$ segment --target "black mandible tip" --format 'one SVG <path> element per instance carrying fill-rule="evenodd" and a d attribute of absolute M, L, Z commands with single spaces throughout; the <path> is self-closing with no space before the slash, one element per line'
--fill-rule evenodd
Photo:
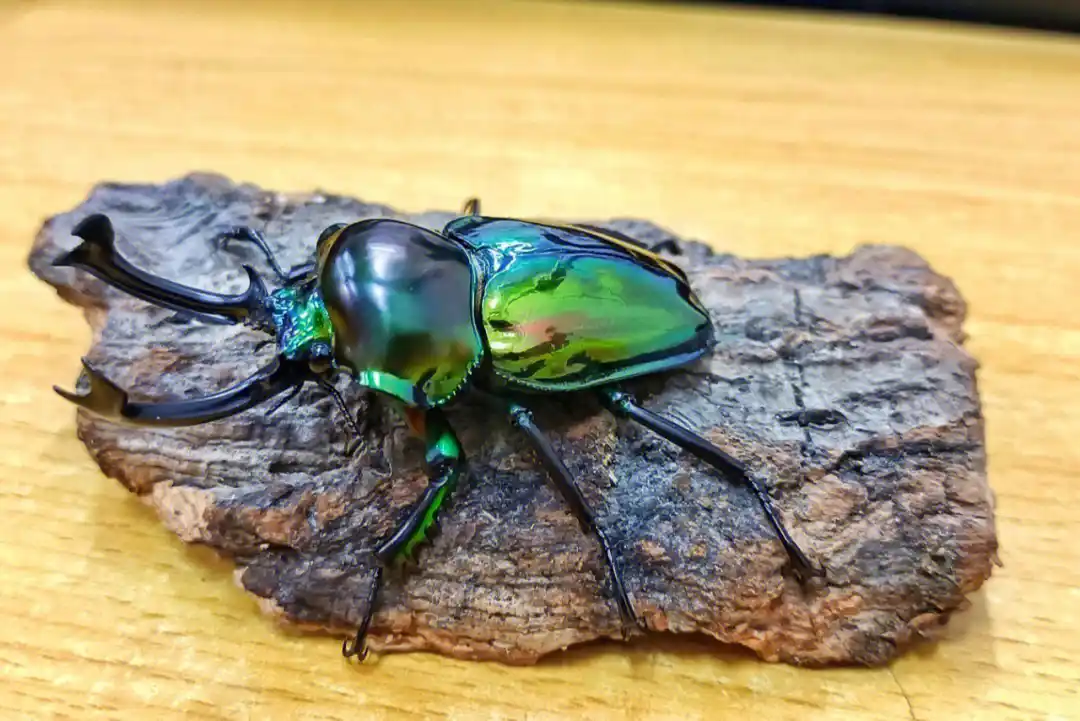
<path fill-rule="evenodd" d="M 123 409 L 128 399 L 127 394 L 119 387 L 112 382 L 93 365 L 85 356 L 82 360 L 85 376 L 89 379 L 90 389 L 86 394 L 68 391 L 57 386 L 53 386 L 54 391 L 67 400 L 91 412 L 110 420 L 120 420 L 123 416 Z"/>
<path fill-rule="evenodd" d="M 58 267 L 77 267 L 84 264 L 94 255 L 96 250 L 105 250 L 108 255 L 114 251 L 115 232 L 108 217 L 102 214 L 95 214 L 82 219 L 71 231 L 72 235 L 80 238 L 85 241 L 72 250 L 67 252 L 52 261 L 52 265 Z"/>

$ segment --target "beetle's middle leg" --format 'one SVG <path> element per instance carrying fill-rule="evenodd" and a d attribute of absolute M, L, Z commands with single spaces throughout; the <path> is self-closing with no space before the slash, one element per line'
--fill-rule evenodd
<path fill-rule="evenodd" d="M 568 504 L 584 530 L 598 539 L 610 576 L 614 596 L 625 634 L 632 629 L 643 629 L 642 623 L 635 612 L 604 531 L 596 522 L 593 514 L 565 465 L 541 430 L 537 427 L 529 410 L 515 403 L 509 403 L 509 409 L 514 425 L 524 432 L 552 481 Z"/>
<path fill-rule="evenodd" d="M 435 524 L 437 515 L 446 498 L 456 485 L 465 465 L 464 455 L 457 437 L 439 409 L 423 411 L 404 406 L 403 413 L 413 433 L 424 440 L 426 448 L 425 457 L 429 478 L 428 485 L 406 518 L 391 535 L 377 546 L 374 553 L 378 565 L 364 617 L 354 638 L 343 643 L 342 652 L 345 657 L 357 656 L 362 660 L 367 654 L 365 640 L 367 631 L 378 600 L 377 596 L 383 568 L 396 562 L 411 557 Z"/>

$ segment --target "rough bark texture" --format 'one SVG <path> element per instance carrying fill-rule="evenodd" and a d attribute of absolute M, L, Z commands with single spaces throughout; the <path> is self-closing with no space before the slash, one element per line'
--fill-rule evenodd
<path fill-rule="evenodd" d="M 886 662 L 913 640 L 936 630 L 990 574 L 996 545 L 974 361 L 961 347 L 965 304 L 953 285 L 909 250 L 866 246 L 843 258 L 744 260 L 678 239 L 681 263 L 713 315 L 720 342 L 715 354 L 691 367 L 630 385 L 648 407 L 680 419 L 748 463 L 769 489 L 795 539 L 827 572 L 825 579 L 803 586 L 785 570 L 785 557 L 752 495 L 640 427 L 613 420 L 586 394 L 539 398 L 534 410 L 608 530 L 638 613 L 657 631 L 700 632 L 751 648 L 763 658 L 805 665 Z M 185 541 L 207 544 L 236 560 L 239 581 L 268 611 L 293 624 L 346 635 L 360 620 L 372 568 L 369 550 L 406 511 L 425 483 L 420 448 L 396 417 L 353 387 L 340 386 L 352 403 L 366 412 L 367 426 L 360 453 L 345 457 L 346 427 L 331 400 L 315 387 L 306 390 L 271 417 L 260 407 L 224 421 L 186 429 L 146 430 L 122 427 L 79 413 L 78 433 L 102 469 L 155 507 L 163 522 Z M 468 453 L 471 470 L 441 517 L 441 530 L 408 574 L 391 573 L 372 629 L 374 649 L 427 649 L 459 657 L 526 663 L 575 643 L 619 635 L 618 616 L 607 595 L 598 545 L 580 529 L 513 428 L 465 395 L 448 413 Z M 233 224 L 262 228 L 286 265 L 307 260 L 318 232 L 330 223 L 374 216 L 402 217 L 438 229 L 451 214 L 402 215 L 389 208 L 324 194 L 283 195 L 209 175 L 194 175 L 163 185 L 100 184 L 81 207 L 46 222 L 29 259 L 34 272 L 85 311 L 96 337 L 88 355 L 136 398 L 197 395 L 234 383 L 270 359 L 271 348 L 256 349 L 262 337 L 246 329 L 198 324 L 122 295 L 79 271 L 51 267 L 50 260 L 76 244 L 70 228 L 89 213 L 104 212 L 113 218 L 122 251 L 145 270 L 191 285 L 234 293 L 246 284 L 240 260 L 266 267 L 252 248 L 216 251 L 211 238 Z M 673 236 L 646 221 L 614 220 L 603 224 L 649 242 Z"/>

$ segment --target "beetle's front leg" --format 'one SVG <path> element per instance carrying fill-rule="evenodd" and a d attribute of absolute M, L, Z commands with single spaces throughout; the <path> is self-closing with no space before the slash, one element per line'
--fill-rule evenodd
<path fill-rule="evenodd" d="M 225 231 L 215 238 L 215 245 L 224 250 L 230 241 L 246 242 L 255 245 L 262 253 L 280 281 L 286 284 L 293 283 L 310 275 L 314 270 L 314 264 L 310 263 L 293 266 L 288 272 L 281 266 L 265 237 L 261 232 L 249 226 L 235 226 Z"/>
<path fill-rule="evenodd" d="M 424 440 L 426 448 L 425 459 L 429 477 L 428 485 L 406 518 L 391 535 L 377 546 L 374 552 L 378 565 L 364 618 L 354 639 L 343 644 L 344 657 L 358 656 L 362 660 L 367 654 L 365 638 L 376 603 L 383 567 L 412 556 L 436 522 L 438 513 L 448 495 L 456 485 L 465 467 L 465 460 L 459 441 L 441 411 L 437 409 L 422 410 L 404 406 L 403 413 L 413 433 Z"/>

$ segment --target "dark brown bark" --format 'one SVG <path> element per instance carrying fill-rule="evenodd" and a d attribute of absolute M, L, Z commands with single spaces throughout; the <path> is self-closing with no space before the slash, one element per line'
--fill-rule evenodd
<path fill-rule="evenodd" d="M 744 260 L 675 238 L 693 284 L 712 312 L 720 342 L 714 355 L 684 370 L 630 384 L 649 408 L 678 417 L 748 464 L 767 486 L 793 536 L 828 575 L 803 586 L 785 568 L 785 555 L 751 494 L 640 427 L 615 421 L 587 394 L 537 398 L 534 409 L 609 533 L 637 610 L 653 630 L 705 633 L 752 649 L 763 658 L 799 664 L 884 663 L 915 638 L 933 633 L 990 574 L 996 546 L 974 360 L 961 348 L 965 304 L 953 285 L 909 250 L 866 246 L 843 258 Z M 362 448 L 352 459 L 345 457 L 346 426 L 330 399 L 315 387 L 306 390 L 271 417 L 260 407 L 227 420 L 183 430 L 123 428 L 80 412 L 77 430 L 103 471 L 152 503 L 165 524 L 186 541 L 206 544 L 235 559 L 242 585 L 287 622 L 346 635 L 360 620 L 372 565 L 369 550 L 403 514 L 425 484 L 420 448 L 397 418 L 354 387 L 340 386 L 368 421 Z M 469 456 L 471 470 L 441 517 L 441 531 L 408 574 L 390 573 L 371 639 L 375 649 L 428 649 L 456 656 L 526 663 L 574 643 L 619 635 L 618 615 L 606 594 L 597 542 L 583 533 L 509 423 L 466 395 L 448 412 Z M 48 264 L 75 243 L 70 228 L 89 213 L 104 212 L 114 219 L 122 251 L 148 271 L 191 285 L 233 293 L 246 285 L 240 260 L 266 268 L 252 248 L 216 251 L 210 239 L 229 226 L 248 223 L 264 231 L 285 265 L 305 261 L 326 224 L 393 215 L 438 229 L 451 214 L 403 215 L 385 207 L 321 193 L 290 197 L 208 175 L 195 175 L 164 185 L 99 185 L 81 207 L 47 221 L 29 259 L 33 271 L 85 311 L 96 335 L 88 356 L 135 398 L 204 394 L 241 379 L 269 360 L 272 349 L 255 350 L 260 336 L 243 328 L 203 325 L 114 292 L 84 273 Z M 603 224 L 650 242 L 673 236 L 646 221 L 615 220 Z"/>

